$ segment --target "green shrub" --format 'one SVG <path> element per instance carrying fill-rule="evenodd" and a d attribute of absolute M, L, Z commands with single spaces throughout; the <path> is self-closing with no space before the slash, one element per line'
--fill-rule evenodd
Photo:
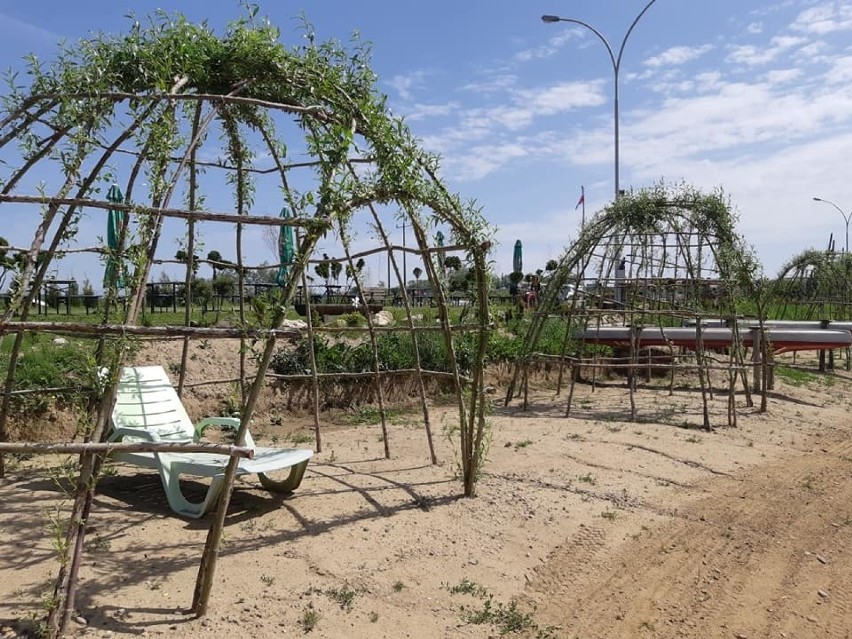
<path fill-rule="evenodd" d="M 92 346 L 84 342 L 69 340 L 64 343 L 55 343 L 50 335 L 31 335 L 25 339 L 15 372 L 14 389 L 21 390 L 75 387 L 73 386 L 87 387 L 90 382 L 94 368 Z M 39 414 L 44 412 L 51 406 L 53 395 L 43 394 L 30 394 L 14 397 L 12 408 L 14 412 L 24 414 Z M 12 340 L 7 340 L 4 344 L 0 374 L 5 376 L 9 359 L 9 350 Z"/>

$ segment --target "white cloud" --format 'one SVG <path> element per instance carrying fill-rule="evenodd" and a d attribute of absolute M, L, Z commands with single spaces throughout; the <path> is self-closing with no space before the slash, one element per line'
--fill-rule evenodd
<path fill-rule="evenodd" d="M 544 89 L 520 90 L 515 93 L 515 101 L 531 110 L 534 115 L 552 115 L 559 112 L 585 107 L 598 106 L 604 103 L 606 99 L 602 93 L 603 84 L 602 80 L 592 82 L 564 82 Z"/>
<path fill-rule="evenodd" d="M 747 25 L 746 31 L 751 34 L 759 34 L 763 32 L 763 22 L 754 22 Z"/>
<path fill-rule="evenodd" d="M 396 90 L 402 100 L 409 100 L 413 98 L 413 92 L 417 89 L 422 87 L 424 83 L 424 79 L 428 74 L 423 71 L 416 71 L 403 75 L 395 75 L 386 83 Z"/>
<path fill-rule="evenodd" d="M 479 179 L 484 177 L 508 163 L 518 159 L 528 157 L 531 153 L 527 146 L 519 141 L 510 143 L 498 144 L 486 144 L 470 147 L 464 155 L 455 159 L 451 164 L 452 170 L 455 178 L 462 181 Z"/>
<path fill-rule="evenodd" d="M 673 65 L 680 65 L 698 58 L 713 49 L 712 45 L 708 44 L 694 47 L 677 46 L 667 49 L 658 55 L 645 60 L 644 65 L 651 67 L 657 67 Z"/>
<path fill-rule="evenodd" d="M 422 120 L 435 117 L 445 117 L 454 113 L 459 109 L 458 103 L 452 102 L 443 104 L 423 104 L 417 103 L 406 110 L 405 119 L 411 121 Z"/>
<path fill-rule="evenodd" d="M 533 48 L 520 51 L 514 55 L 514 60 L 518 62 L 528 62 L 532 60 L 548 58 L 556 54 L 571 40 L 582 36 L 582 32 L 576 28 L 571 28 L 549 38 L 545 44 Z"/>
<path fill-rule="evenodd" d="M 790 68 L 786 69 L 778 69 L 770 71 L 766 74 L 766 80 L 770 85 L 785 84 L 791 82 L 799 78 L 803 75 L 803 70 L 796 68 Z"/>
<path fill-rule="evenodd" d="M 780 55 L 786 51 L 800 44 L 804 44 L 809 41 L 804 37 L 786 36 L 775 36 L 770 42 L 769 46 L 763 47 L 752 45 L 734 45 L 729 48 L 728 61 L 737 64 L 743 64 L 747 66 L 756 66 L 766 64 L 774 60 Z"/>
<path fill-rule="evenodd" d="M 822 54 L 828 47 L 826 43 L 822 41 L 815 41 L 799 48 L 795 53 L 795 58 L 808 62 L 815 62 L 822 61 L 826 58 Z"/>
<path fill-rule="evenodd" d="M 460 90 L 470 92 L 487 94 L 510 89 L 517 84 L 518 78 L 516 75 L 508 74 L 497 75 L 490 79 L 482 82 L 470 83 L 462 86 Z"/>
<path fill-rule="evenodd" d="M 852 80 L 852 56 L 844 56 L 834 60 L 830 69 L 825 75 L 824 81 L 828 84 L 841 84 Z"/>
<path fill-rule="evenodd" d="M 834 1 L 823 3 L 817 6 L 806 9 L 799 14 L 791 26 L 793 30 L 815 34 L 826 34 L 834 32 L 852 30 L 852 5 L 846 2 Z"/>

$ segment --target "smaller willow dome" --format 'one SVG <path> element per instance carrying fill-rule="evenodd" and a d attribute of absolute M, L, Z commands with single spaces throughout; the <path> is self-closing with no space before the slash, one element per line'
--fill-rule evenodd
<path fill-rule="evenodd" d="M 782 266 L 773 283 L 772 291 L 775 303 L 780 306 L 779 313 L 780 318 L 793 317 L 809 320 L 852 320 L 852 257 L 848 253 L 810 249 L 801 253 Z"/>
<path fill-rule="evenodd" d="M 594 346 L 602 328 L 629 327 L 667 327 L 703 325 L 703 318 L 734 318 L 742 291 L 753 286 L 759 265 L 735 231 L 735 220 L 722 193 L 706 195 L 684 185 L 673 186 L 661 185 L 624 195 L 596 215 L 583 229 L 579 238 L 558 261 L 544 290 L 506 396 L 506 404 L 521 392 L 530 366 L 541 357 L 537 347 L 542 335 L 557 329 L 563 332 L 561 359 L 572 366 L 572 381 L 584 370 L 596 370 L 602 365 L 599 351 Z M 607 365 L 622 371 L 629 379 L 631 415 L 637 417 L 632 395 L 640 348 L 632 346 L 624 353 L 607 359 Z M 701 352 L 700 335 L 697 359 L 683 360 L 682 370 L 698 371 L 702 390 L 708 365 Z M 743 369 L 742 349 L 734 348 L 726 365 L 730 371 Z M 671 369 L 679 361 L 672 353 L 660 357 L 666 363 L 659 366 Z M 709 427 L 705 401 L 704 427 Z M 643 362 L 650 356 L 645 348 Z"/>

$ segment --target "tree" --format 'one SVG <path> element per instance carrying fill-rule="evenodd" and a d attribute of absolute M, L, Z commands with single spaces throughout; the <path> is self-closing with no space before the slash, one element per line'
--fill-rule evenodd
<path fill-rule="evenodd" d="M 558 263 L 556 260 L 552 259 L 547 261 L 545 268 L 546 271 L 550 272 L 555 271 L 558 267 Z"/>
<path fill-rule="evenodd" d="M 326 289 L 326 297 L 329 297 L 330 287 L 330 279 L 331 275 L 330 258 L 325 252 L 322 257 L 323 261 L 315 266 L 314 270 L 317 275 L 325 281 Z"/>
<path fill-rule="evenodd" d="M 444 262 L 444 266 L 455 271 L 459 271 L 462 267 L 461 259 L 458 256 L 452 255 L 445 258 Z"/>
<path fill-rule="evenodd" d="M 237 287 L 236 279 L 231 275 L 221 275 L 212 281 L 212 288 L 216 298 L 216 312 L 217 310 L 216 321 L 218 322 L 224 297 L 230 298 L 236 293 Z"/>
<path fill-rule="evenodd" d="M 193 300 L 201 304 L 202 308 L 202 316 L 206 313 L 211 305 L 214 297 L 214 293 L 212 285 L 210 281 L 202 278 L 193 280 L 191 289 Z"/>
<path fill-rule="evenodd" d="M 175 255 L 175 259 L 183 263 L 188 263 L 189 259 L 189 254 L 183 249 L 179 249 Z M 192 264 L 192 277 L 193 279 L 197 277 L 199 266 L 199 256 L 194 254 Z"/>
<path fill-rule="evenodd" d="M 331 278 L 336 282 L 334 283 L 339 284 L 339 279 L 343 269 L 342 263 L 336 260 L 330 263 L 330 270 Z"/>
<path fill-rule="evenodd" d="M 84 278 L 82 286 L 83 303 L 86 310 L 88 311 L 94 309 L 97 305 L 97 298 L 95 294 L 93 286 L 88 278 Z"/>
<path fill-rule="evenodd" d="M 220 267 L 220 263 L 222 262 L 222 256 L 218 251 L 214 250 L 208 253 L 207 259 L 210 264 L 212 272 L 212 279 L 214 282 L 217 278 L 217 272 Z"/>
<path fill-rule="evenodd" d="M 349 289 L 352 282 L 356 280 L 357 276 L 361 274 L 366 264 L 364 258 L 359 258 L 353 265 L 347 264 L 345 271 L 346 279 L 345 287 Z"/>

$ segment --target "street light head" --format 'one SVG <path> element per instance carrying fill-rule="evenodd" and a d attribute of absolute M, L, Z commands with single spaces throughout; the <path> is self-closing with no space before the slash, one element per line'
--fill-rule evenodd
<path fill-rule="evenodd" d="M 813 197 L 813 200 L 816 201 L 820 202 L 823 201 L 821 198 L 817 197 Z"/>
<path fill-rule="evenodd" d="M 553 23 L 561 21 L 559 20 L 561 19 L 557 16 L 553 15 L 541 15 L 541 20 L 546 23 Z"/>

